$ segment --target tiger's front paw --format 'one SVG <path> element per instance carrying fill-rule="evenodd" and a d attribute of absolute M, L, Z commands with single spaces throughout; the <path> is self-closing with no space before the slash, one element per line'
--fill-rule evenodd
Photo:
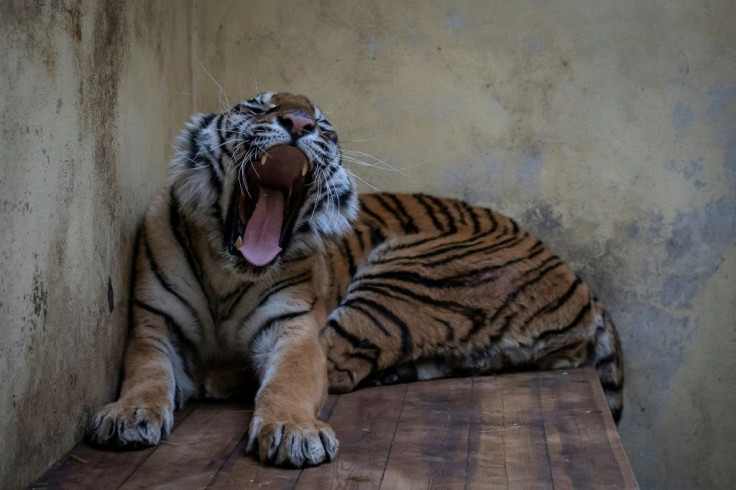
<path fill-rule="evenodd" d="M 133 448 L 154 445 L 170 434 L 173 423 L 173 409 L 168 401 L 161 403 L 133 398 L 129 399 L 123 398 L 100 409 L 96 415 L 89 436 L 91 442 L 101 445 L 116 446 L 120 448 Z"/>
<path fill-rule="evenodd" d="M 262 462 L 283 466 L 291 466 L 299 468 L 316 465 L 333 460 L 337 454 L 339 443 L 331 427 L 327 424 L 315 419 L 301 421 L 291 420 L 276 420 L 260 414 L 256 413 L 250 423 L 246 452 L 252 453 L 257 450 Z"/>

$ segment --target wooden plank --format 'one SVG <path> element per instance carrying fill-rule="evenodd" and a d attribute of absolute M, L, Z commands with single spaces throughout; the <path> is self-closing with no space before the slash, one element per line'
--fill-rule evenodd
<path fill-rule="evenodd" d="M 468 442 L 468 432 L 472 413 L 471 398 L 472 379 L 468 378 L 413 383 L 409 385 L 387 466 L 384 475 L 381 488 L 391 489 L 396 488 L 446 488 L 463 487 L 465 483 Z"/>
<path fill-rule="evenodd" d="M 247 443 L 247 434 L 245 434 L 230 455 L 219 469 L 210 482 L 207 488 L 217 489 L 256 488 L 282 489 L 293 488 L 301 474 L 302 470 L 297 469 L 279 468 L 271 466 L 266 466 L 261 463 L 257 456 L 244 454 Z M 318 415 L 319 420 L 327 421 L 335 408 L 339 397 L 331 395 Z"/>
<path fill-rule="evenodd" d="M 117 488 L 121 485 L 157 450 L 158 446 L 139 450 L 127 451 L 120 451 L 97 448 L 82 442 L 56 464 L 30 488 L 67 488 L 84 489 Z M 195 404 L 188 404 L 180 410 L 176 411 L 173 429 L 177 428 L 191 413 L 195 409 Z"/>
<path fill-rule="evenodd" d="M 249 404 L 191 404 L 176 414 L 176 428 L 169 440 L 156 448 L 127 452 L 106 451 L 80 444 L 31 488 L 46 488 L 238 488 L 484 488 L 500 486 L 511 488 L 638 488 L 593 368 L 561 372 L 521 373 L 503 376 L 441 380 L 364 389 L 340 397 L 330 396 L 319 417 L 332 425 L 341 443 L 337 461 L 301 471 L 262 466 L 256 458 L 243 454 L 248 424 L 253 412 Z"/>
<path fill-rule="evenodd" d="M 612 448 L 612 444 L 620 444 L 617 433 L 607 431 L 613 421 L 607 406 L 601 406 L 599 397 L 597 401 L 593 390 L 600 390 L 599 382 L 594 383 L 589 372 L 592 368 L 574 370 L 539 373 L 540 397 L 554 486 L 560 488 L 637 488 L 635 480 L 627 467 L 622 467 Z"/>
<path fill-rule="evenodd" d="M 247 437 L 243 437 L 216 474 L 205 488 L 212 489 L 249 489 L 253 488 L 284 489 L 289 489 L 293 488 L 302 470 L 296 469 L 279 468 L 271 466 L 264 466 L 256 456 L 244 453 L 247 442 Z"/>
<path fill-rule="evenodd" d="M 520 373 L 494 377 L 473 378 L 473 416 L 471 420 L 467 478 L 468 488 L 486 488 L 491 485 L 525 488 L 552 488 L 552 479 L 547 450 L 536 375 L 531 373 Z"/>
<path fill-rule="evenodd" d="M 587 376 L 589 385 L 596 405 L 603 415 L 603 420 L 610 445 L 612 451 L 621 471 L 622 476 L 626 488 L 638 488 L 638 484 L 620 439 L 616 424 L 610 412 L 606 398 L 595 369 L 590 367 L 585 369 Z"/>
<path fill-rule="evenodd" d="M 247 430 L 253 410 L 242 404 L 200 404 L 180 425 L 172 434 L 167 443 L 160 446 L 121 487 L 126 489 L 139 488 L 202 488 L 207 486 L 212 478 L 235 448 Z"/>
<path fill-rule="evenodd" d="M 409 384 L 390 386 L 366 388 L 341 396 L 329 420 L 340 441 L 340 448 L 336 462 L 316 468 L 305 469 L 297 481 L 300 488 L 360 489 L 378 488 L 389 454 Z"/>

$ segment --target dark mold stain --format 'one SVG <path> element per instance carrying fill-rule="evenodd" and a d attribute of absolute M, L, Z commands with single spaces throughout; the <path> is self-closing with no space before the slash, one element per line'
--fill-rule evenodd
<path fill-rule="evenodd" d="M 81 1 L 64 1 L 56 0 L 52 2 L 15 0 L 0 1 L 0 28 L 10 46 L 19 46 L 31 61 L 39 60 L 49 74 L 56 74 L 57 45 L 53 34 L 60 28 L 66 31 L 79 44 L 82 39 L 81 16 L 82 16 Z M 24 64 L 27 60 L 19 60 L 20 65 Z"/>
<path fill-rule="evenodd" d="M 47 313 L 48 292 L 44 284 L 42 274 L 40 270 L 36 268 L 32 279 L 31 300 L 33 315 L 38 319 L 45 320 Z"/>
<path fill-rule="evenodd" d="M 107 291 L 108 309 L 110 314 L 114 311 L 115 305 L 114 296 L 114 292 L 112 284 L 111 279 L 112 278 L 108 277 Z"/>
<path fill-rule="evenodd" d="M 93 14 L 93 29 L 90 37 L 91 53 L 80 60 L 86 75 L 81 77 L 78 89 L 80 127 L 94 138 L 93 201 L 98 204 L 95 208 L 93 222 L 106 224 L 94 229 L 94 243 L 104 248 L 100 251 L 107 261 L 112 259 L 110 255 L 115 242 L 121 243 L 121 237 L 115 235 L 121 230 L 114 225 L 119 214 L 120 192 L 117 180 L 117 167 L 119 163 L 118 98 L 120 81 L 128 58 L 129 46 L 128 31 L 124 3 L 119 0 L 111 0 L 99 4 Z"/>

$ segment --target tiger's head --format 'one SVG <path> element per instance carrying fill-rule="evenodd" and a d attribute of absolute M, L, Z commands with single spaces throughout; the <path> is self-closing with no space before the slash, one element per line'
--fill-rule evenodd
<path fill-rule="evenodd" d="M 211 246 L 224 260 L 227 267 L 245 272 L 261 272 L 320 247 L 325 240 L 345 234 L 357 214 L 358 202 L 354 181 L 342 165 L 336 132 L 322 112 L 303 96 L 286 93 L 264 93 L 239 104 L 224 114 L 195 115 L 177 141 L 177 154 L 172 163 L 172 196 L 182 213 L 194 220 L 207 235 Z"/>

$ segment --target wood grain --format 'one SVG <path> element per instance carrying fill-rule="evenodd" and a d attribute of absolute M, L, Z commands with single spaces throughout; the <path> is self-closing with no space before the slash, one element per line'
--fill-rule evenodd
<path fill-rule="evenodd" d="M 490 485 L 513 485 L 521 487 L 552 488 L 552 479 L 539 398 L 539 388 L 535 374 L 520 373 L 513 376 L 473 378 L 473 415 L 470 432 L 467 481 L 469 488 L 486 488 Z"/>
<path fill-rule="evenodd" d="M 637 488 L 633 474 L 627 465 L 623 468 L 612 447 L 621 445 L 617 435 L 612 441 L 609 429 L 614 422 L 605 402 L 599 382 L 592 368 L 585 368 L 576 370 L 539 373 L 540 398 L 552 473 L 555 488 Z M 596 392 L 600 392 L 601 397 L 596 397 Z"/>
<path fill-rule="evenodd" d="M 38 489 L 55 488 L 93 489 L 106 488 L 119 488 L 159 446 L 133 451 L 118 451 L 110 449 L 102 449 L 94 447 L 85 442 L 81 442 L 74 449 L 58 462 L 30 488 Z M 196 404 L 190 404 L 175 412 L 174 430 L 188 417 L 195 408 Z"/>
<path fill-rule="evenodd" d="M 259 488 L 280 489 L 293 488 L 303 470 L 278 468 L 271 466 L 264 466 L 256 455 L 245 454 L 245 449 L 247 442 L 247 433 L 241 439 L 208 484 L 207 488 L 219 489 L 240 488 Z M 330 395 L 318 416 L 319 420 L 328 421 L 338 401 L 338 396 Z"/>
<path fill-rule="evenodd" d="M 567 371 L 518 373 L 500 376 L 440 380 L 364 389 L 349 394 L 329 397 L 319 417 L 332 425 L 341 441 L 337 461 L 304 470 L 283 469 L 264 466 L 254 457 L 243 453 L 253 406 L 247 403 L 217 404 L 191 404 L 176 414 L 176 427 L 169 440 L 159 446 L 142 451 L 120 452 L 100 450 L 81 443 L 31 488 L 270 488 L 406 489 L 419 488 L 638 488 L 594 370 L 586 368 Z"/>
<path fill-rule="evenodd" d="M 253 410 L 244 410 L 242 406 L 231 404 L 201 404 L 181 424 L 166 443 L 161 445 L 137 470 L 121 487 L 125 489 L 142 488 L 199 488 L 206 487 L 246 432 Z"/>
<path fill-rule="evenodd" d="M 405 402 L 400 417 L 389 459 L 384 475 L 381 488 L 390 489 L 463 487 L 465 482 L 468 442 L 468 434 L 472 411 L 471 400 L 472 379 L 466 378 L 413 383 L 409 385 Z"/>
<path fill-rule="evenodd" d="M 575 370 L 539 373 L 539 390 L 553 480 L 556 488 L 590 488 L 594 487 L 623 488 L 635 488 L 624 474 L 618 460 L 614 454 L 609 436 L 607 419 L 613 420 L 607 406 L 602 406 L 596 401 L 595 390 L 601 390 L 597 378 L 591 379 L 589 372 L 592 368 Z"/>
<path fill-rule="evenodd" d="M 340 441 L 340 449 L 337 460 L 329 465 L 317 468 L 305 469 L 298 481 L 300 487 L 307 488 L 356 489 L 378 488 L 386 464 L 409 385 L 399 385 L 383 387 L 365 388 L 349 394 L 341 396 L 329 420 Z"/>

